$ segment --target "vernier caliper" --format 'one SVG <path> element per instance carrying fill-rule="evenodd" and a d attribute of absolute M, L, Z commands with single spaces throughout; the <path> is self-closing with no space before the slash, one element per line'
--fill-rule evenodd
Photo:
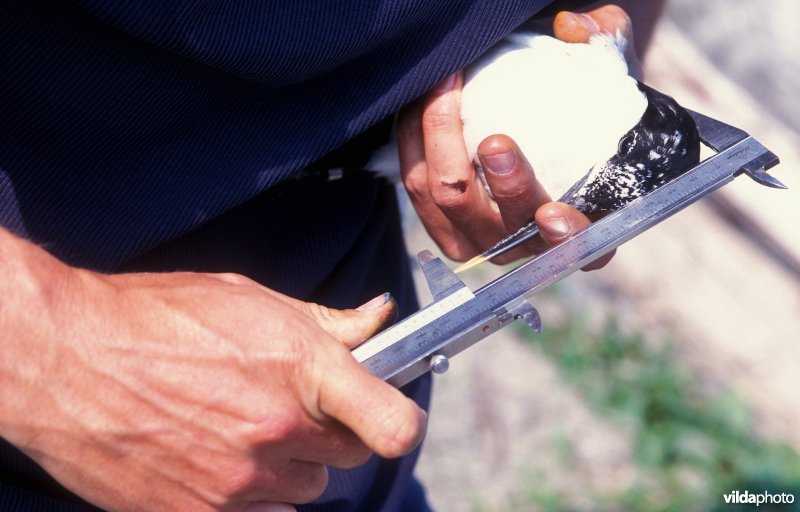
<path fill-rule="evenodd" d="M 394 385 L 400 387 L 427 372 L 443 373 L 449 367 L 449 358 L 516 320 L 522 319 L 537 332 L 541 332 L 541 317 L 528 300 L 531 296 L 602 256 L 729 182 L 743 173 L 762 185 L 778 188 L 787 188 L 765 171 L 779 163 L 778 157 L 742 130 L 691 111 L 702 141 L 716 153 L 679 177 L 597 221 L 557 246 L 553 247 L 473 292 L 440 260 L 427 251 L 419 253 L 418 258 L 434 300 L 431 304 L 368 340 L 352 351 L 353 356 L 373 374 Z"/>

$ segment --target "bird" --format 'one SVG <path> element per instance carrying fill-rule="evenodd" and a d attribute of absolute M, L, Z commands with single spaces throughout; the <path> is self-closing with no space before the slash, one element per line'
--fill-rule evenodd
<path fill-rule="evenodd" d="M 593 218 L 613 211 L 668 182 L 696 165 L 700 158 L 700 141 L 698 131 L 690 114 L 672 98 L 646 85 L 632 74 L 625 57 L 629 41 L 621 32 L 594 34 L 586 44 L 560 41 L 540 27 L 528 25 L 509 35 L 465 69 L 461 103 L 464 141 L 478 173 L 482 172 L 477 156 L 478 144 L 489 135 L 503 133 L 512 138 L 531 163 L 537 179 L 550 194 Z M 531 211 L 531 221 L 456 269 L 456 273 L 465 271 L 523 244 L 539 233 Z M 365 168 L 385 175 L 399 175 L 399 160 L 393 142 L 375 153 Z"/>

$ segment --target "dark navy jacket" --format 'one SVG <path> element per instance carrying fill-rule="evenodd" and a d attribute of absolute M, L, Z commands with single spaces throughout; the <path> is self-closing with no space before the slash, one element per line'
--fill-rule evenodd
<path fill-rule="evenodd" d="M 551 0 L 70 0 L 5 0 L 0 3 L 0 224 L 38 243 L 68 263 L 104 271 L 179 269 L 240 272 L 287 294 L 337 307 L 352 307 L 389 289 L 400 300 L 404 315 L 415 309 L 393 192 L 386 184 L 359 173 L 330 184 L 314 178 L 288 183 L 286 179 L 355 137 L 355 141 L 316 166 L 357 166 L 385 134 L 387 117 L 449 74 L 462 67 Z M 411 475 L 415 455 L 394 462 L 375 459 L 358 470 L 333 472 L 329 490 L 310 510 L 425 510 Z M 0 510 L 81 510 L 85 509 L 10 445 L 0 442 Z M 406 391 L 425 403 L 428 381 L 423 379 Z"/>

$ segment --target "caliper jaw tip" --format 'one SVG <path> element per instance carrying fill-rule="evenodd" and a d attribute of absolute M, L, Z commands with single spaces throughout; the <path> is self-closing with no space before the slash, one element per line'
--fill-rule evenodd
<path fill-rule="evenodd" d="M 760 160 L 769 160 L 769 162 L 765 162 L 765 165 L 755 165 L 746 167 L 742 170 L 745 174 L 759 184 L 772 188 L 781 189 L 788 189 L 788 187 L 775 177 L 765 171 L 767 168 L 776 165 L 779 161 L 778 157 L 769 151 L 768 153 L 761 157 L 757 163 L 761 164 Z"/>
<path fill-rule="evenodd" d="M 748 138 L 749 134 L 745 131 L 708 116 L 689 110 L 690 114 L 695 122 L 701 140 L 712 149 L 718 152 L 723 151 Z M 780 180 L 765 172 L 779 163 L 779 158 L 770 151 L 766 150 L 761 156 L 741 170 L 759 184 L 773 188 L 782 189 L 788 189 Z"/>

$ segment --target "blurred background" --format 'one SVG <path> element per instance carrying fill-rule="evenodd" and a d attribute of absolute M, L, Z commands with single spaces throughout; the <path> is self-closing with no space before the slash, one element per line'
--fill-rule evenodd
<path fill-rule="evenodd" d="M 800 502 L 800 202 L 798 198 L 800 162 L 800 69 L 798 65 L 800 5 L 796 0 L 670 0 L 646 60 L 646 81 L 689 107 L 744 129 L 781 157 L 782 164 L 771 171 L 791 189 L 784 191 L 763 188 L 744 177 L 623 246 L 609 266 L 598 272 L 575 274 L 533 299 L 545 322 L 542 337 L 520 326 L 502 331 L 454 358 L 449 373 L 436 377 L 429 431 L 418 472 L 437 511 L 674 511 L 738 510 L 721 497 L 732 490 L 792 494 Z M 409 212 L 407 216 L 409 253 L 435 248 Z M 485 268 L 472 277 L 476 284 L 488 281 L 503 269 Z M 420 275 L 417 286 L 423 304 L 431 301 Z M 800 510 L 797 502 L 792 506 L 762 506 L 758 510 Z"/>

